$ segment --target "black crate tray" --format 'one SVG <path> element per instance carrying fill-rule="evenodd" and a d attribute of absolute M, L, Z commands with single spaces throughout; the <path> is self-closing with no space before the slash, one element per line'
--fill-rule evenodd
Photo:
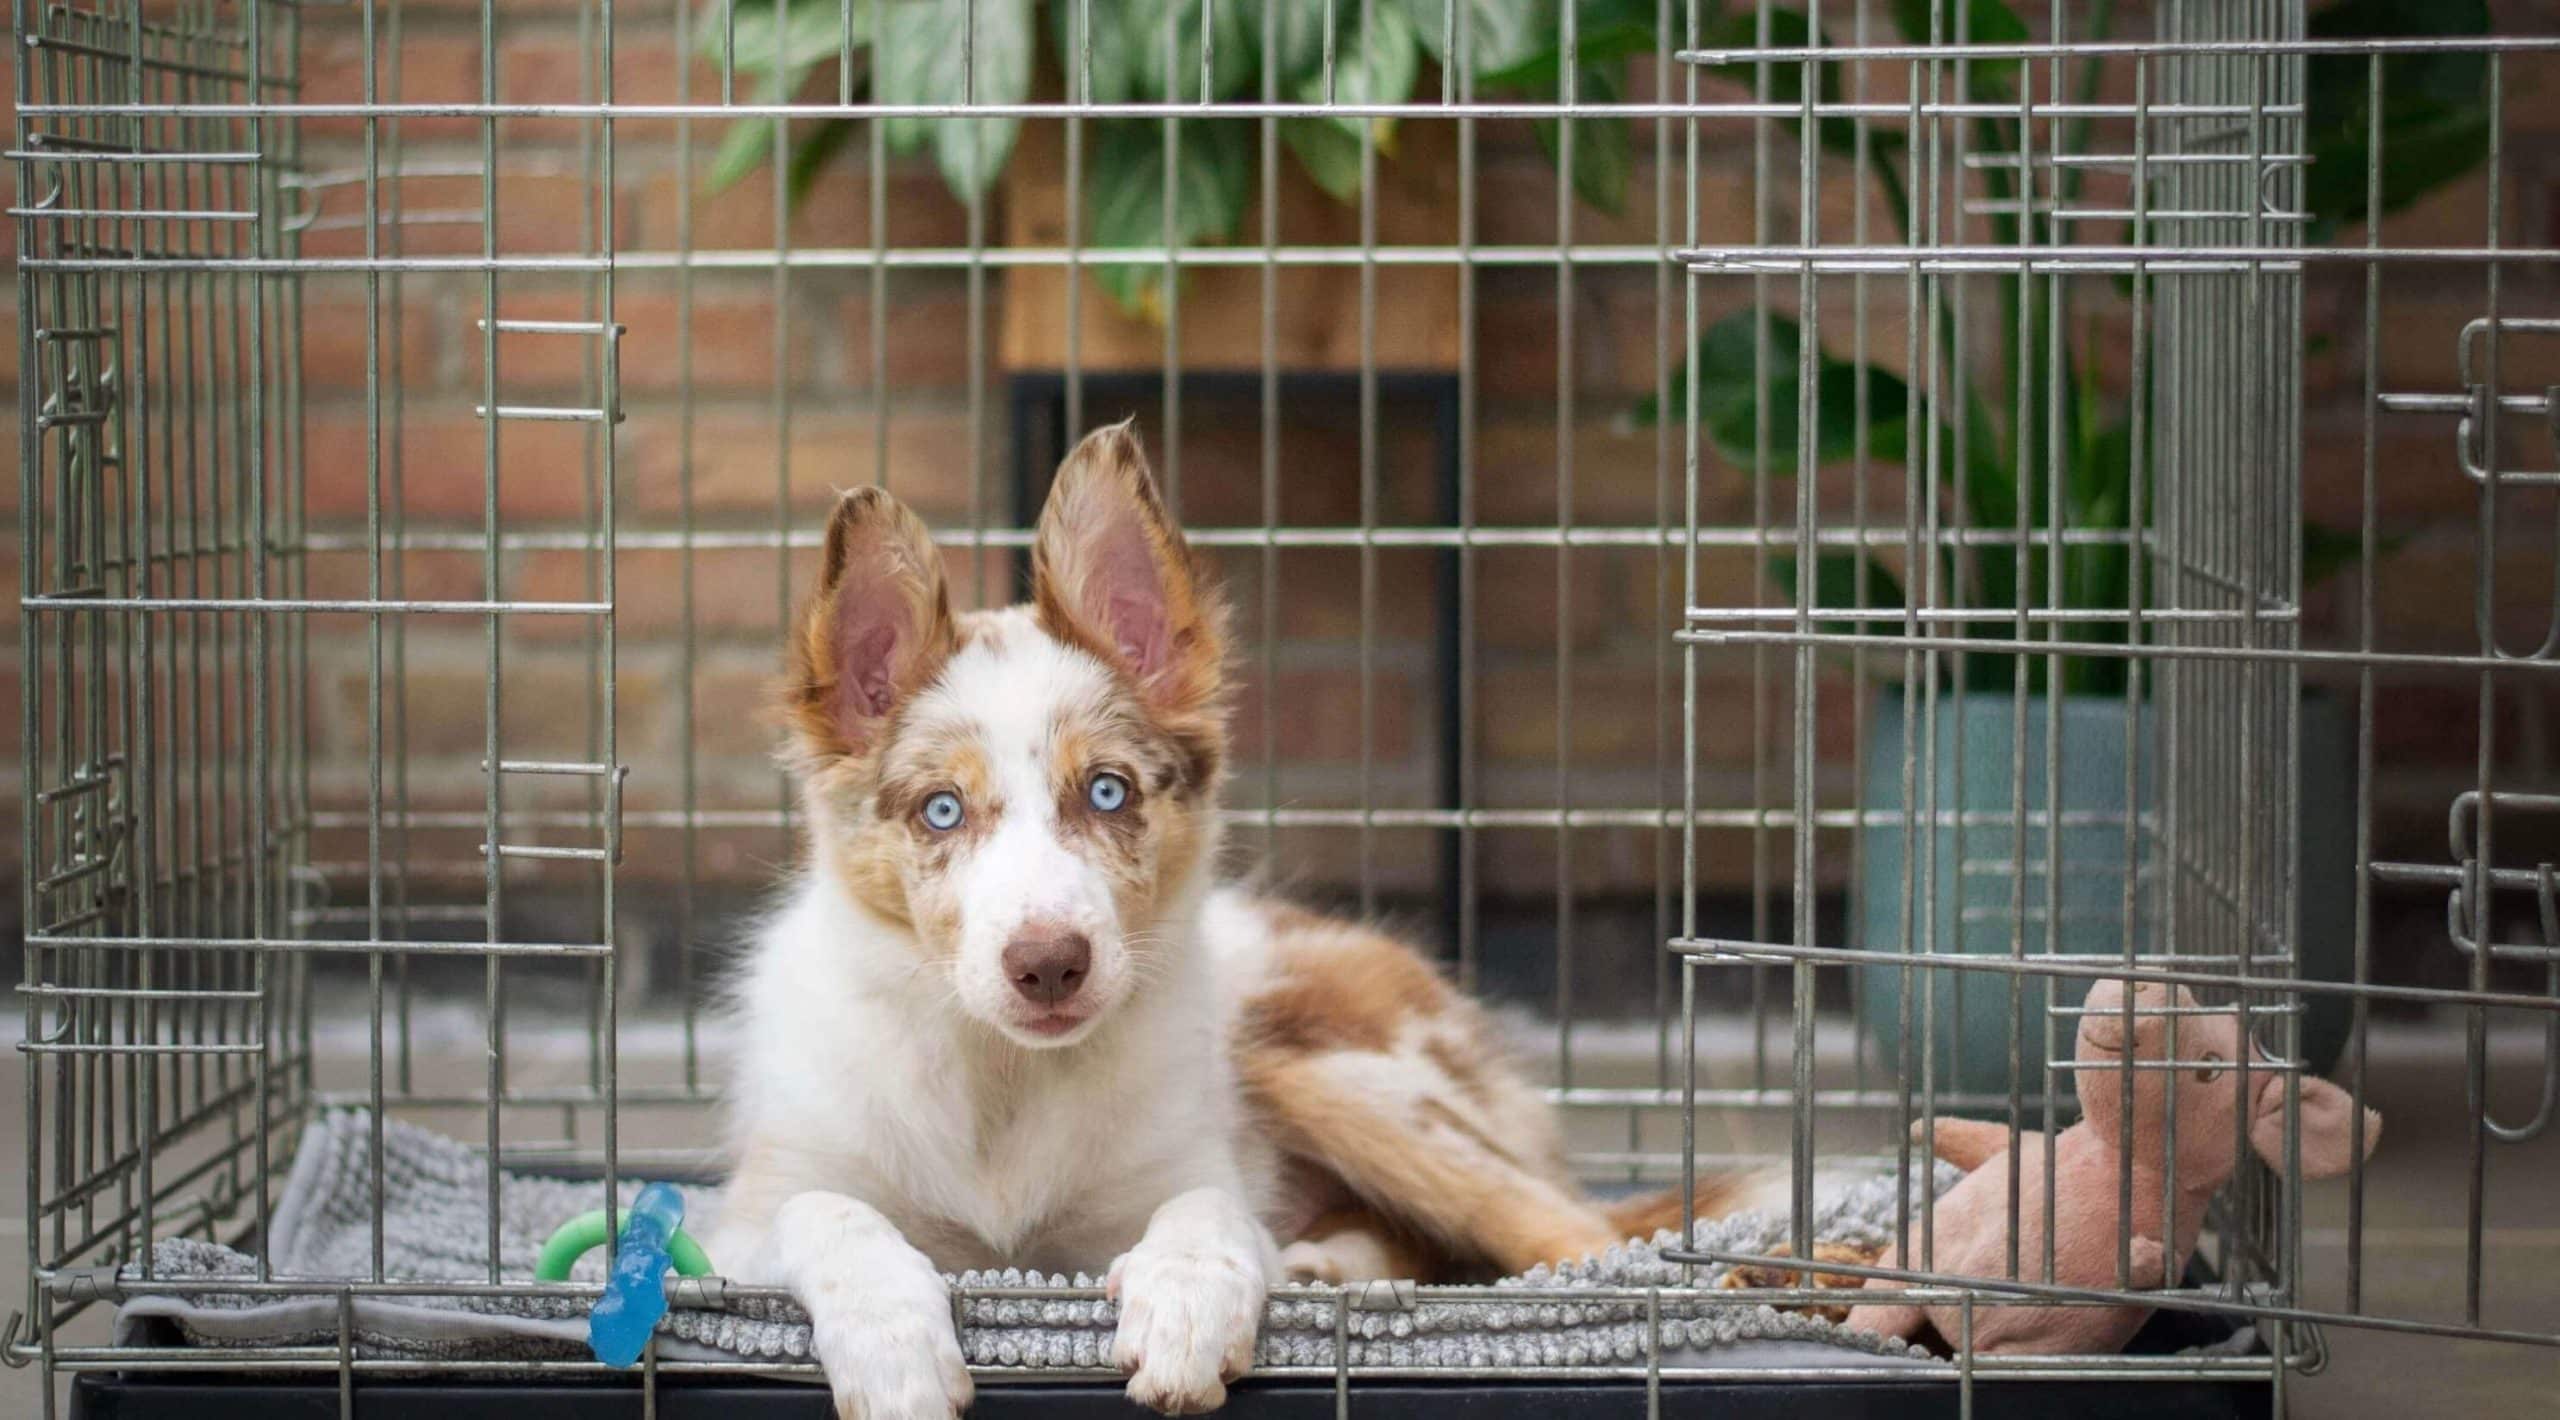
<path fill-rule="evenodd" d="M 75 1382 L 70 1413 L 78 1420 L 329 1420 L 339 1414 L 339 1389 L 332 1377 L 278 1379 L 172 1374 L 127 1377 L 92 1373 Z M 1961 1409 L 1958 1387 L 1945 1381 L 1886 1378 L 1851 1381 L 1705 1381 L 1664 1383 L 1660 1414 L 1704 1420 L 1856 1420 L 1860 1417 L 1955 1417 Z M 2066 1420 L 2209 1420 L 2271 1413 L 2266 1380 L 2097 1381 L 2029 1379 L 1979 1383 L 1973 1396 L 1976 1416 Z M 1635 1381 L 1570 1382 L 1398 1381 L 1356 1383 L 1349 1396 L 1352 1415 L 1423 1420 L 1597 1420 L 1645 1414 L 1645 1386 Z M 355 1413 L 365 1420 L 468 1420 L 472 1417 L 538 1417 L 542 1420 L 630 1420 L 643 1414 L 639 1384 L 616 1379 L 542 1383 L 365 1381 L 355 1386 Z M 656 1414 L 664 1420 L 829 1420 L 832 1411 L 826 1391 L 803 1383 L 724 1380 L 702 1384 L 668 1377 L 659 1383 Z M 971 1420 L 1133 1420 L 1148 1414 L 1105 1383 L 983 1384 L 968 1414 Z M 1281 1381 L 1241 1383 L 1220 1414 L 1238 1420 L 1325 1420 L 1335 1414 L 1336 1394 L 1328 1381 Z"/>

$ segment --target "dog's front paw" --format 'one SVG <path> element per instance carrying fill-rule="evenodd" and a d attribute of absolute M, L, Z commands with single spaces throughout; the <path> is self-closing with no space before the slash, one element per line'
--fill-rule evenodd
<path fill-rule="evenodd" d="M 1223 1405 L 1228 1384 L 1249 1370 L 1266 1298 L 1265 1275 L 1255 1259 L 1214 1247 L 1194 1249 L 1161 1245 L 1146 1241 L 1113 1264 L 1107 1286 L 1121 1306 L 1112 1359 L 1130 1379 L 1126 1392 L 1133 1401 L 1165 1414 L 1198 1414 Z"/>
<path fill-rule="evenodd" d="M 826 1373 L 839 1420 L 949 1420 L 970 1404 L 974 1388 L 948 1316 L 928 1312 L 904 1311 L 839 1318 L 812 1324 L 812 1351 Z"/>

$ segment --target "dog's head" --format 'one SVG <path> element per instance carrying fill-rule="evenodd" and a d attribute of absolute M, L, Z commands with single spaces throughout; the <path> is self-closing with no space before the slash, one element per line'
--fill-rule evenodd
<path fill-rule="evenodd" d="M 1215 800 L 1224 752 L 1225 612 L 1217 591 L 1166 511 L 1133 430 L 1126 423 L 1092 433 L 1063 462 L 1035 534 L 1031 605 L 953 617 L 938 553 L 919 519 L 881 489 L 861 489 L 842 498 L 829 525 L 821 585 L 796 624 L 787 692 L 794 752 L 810 813 L 814 862 L 874 913 L 911 927 L 929 971 L 942 973 L 958 1008 L 1024 1046 L 1061 1046 L 1080 1040 L 1190 942 L 1165 940 L 1158 925 L 1199 887 L 1216 838 Z"/>

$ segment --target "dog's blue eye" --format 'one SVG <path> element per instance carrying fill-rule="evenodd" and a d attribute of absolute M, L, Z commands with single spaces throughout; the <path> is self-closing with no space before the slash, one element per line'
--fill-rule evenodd
<path fill-rule="evenodd" d="M 959 826 L 964 818 L 962 803 L 957 795 L 947 790 L 932 795 L 923 803 L 922 816 L 927 826 L 938 832 L 947 832 Z"/>
<path fill-rule="evenodd" d="M 1124 806 L 1130 792 L 1128 782 L 1119 775 L 1107 772 L 1096 775 L 1089 784 L 1088 797 L 1090 803 L 1095 809 L 1106 813 L 1115 812 Z"/>

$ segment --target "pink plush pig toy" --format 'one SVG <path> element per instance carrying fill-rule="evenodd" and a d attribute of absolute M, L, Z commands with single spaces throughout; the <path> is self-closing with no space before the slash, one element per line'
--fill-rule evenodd
<path fill-rule="evenodd" d="M 2146 983 L 2135 989 L 2131 1049 L 2127 1049 L 2123 982 L 2102 979 L 2089 991 L 2078 1031 L 2075 1080 L 2083 1118 L 2056 1136 L 2020 1134 L 2015 1277 L 2045 1283 L 2046 1148 L 2053 1149 L 2053 1286 L 2086 1289 L 2158 1289 L 2182 1276 L 2208 1203 L 2236 1169 L 2235 1112 L 2246 1110 L 2247 1145 L 2274 1167 L 2285 1167 L 2285 1071 L 2252 1069 L 2245 1076 L 2233 1067 L 2245 1040 L 2233 1014 L 2201 1011 L 2185 988 Z M 1935 1204 L 1934 1275 L 2009 1278 L 2008 1129 L 1988 1122 L 1938 1118 L 1932 1143 L 1936 1155 L 1970 1172 Z M 2151 1307 L 1975 1306 L 1972 1329 L 1976 1353 L 2099 1354 L 2119 1352 L 2152 1311 Z M 2300 1079 L 2300 1167 L 2309 1178 L 2341 1176 L 2353 1164 L 2355 1102 L 2339 1086 L 2307 1075 Z M 1846 1324 L 1908 1338 L 1928 1319 L 1950 1346 L 1962 1345 L 1962 1309 L 1874 1304 L 1853 1309 Z M 2380 1136 L 2380 1116 L 2366 1109 L 2363 1147 L 2368 1155 Z M 2121 1150 L 2128 1073 L 2133 1119 L 2130 1156 Z M 2120 1276 L 2120 1228 L 2130 1222 L 2130 1277 Z M 2130 1218 L 2122 1216 L 2121 1179 L 2132 1173 Z M 2174 1089 L 2174 1179 L 2166 1129 Z M 2136 1062 L 2167 1062 L 2172 1068 L 2120 1068 L 2129 1055 Z M 1868 1288 L 1882 1291 L 1906 1284 L 1874 1278 Z M 1895 1248 L 1881 1265 L 1902 1266 Z"/>

